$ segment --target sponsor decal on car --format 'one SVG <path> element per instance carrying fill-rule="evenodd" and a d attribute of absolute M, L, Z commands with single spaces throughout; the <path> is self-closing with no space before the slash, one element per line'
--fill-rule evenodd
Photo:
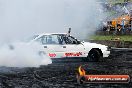
<path fill-rule="evenodd" d="M 81 56 L 82 54 L 82 52 L 78 52 L 74 53 L 73 52 L 69 53 L 65 53 L 65 56 Z"/>
<path fill-rule="evenodd" d="M 54 53 L 49 53 L 49 56 L 52 57 L 56 57 L 56 54 Z"/>

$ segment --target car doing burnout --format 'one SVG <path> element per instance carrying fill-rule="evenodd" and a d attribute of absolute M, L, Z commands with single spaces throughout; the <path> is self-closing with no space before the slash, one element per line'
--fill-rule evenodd
<path fill-rule="evenodd" d="M 66 59 L 75 57 L 76 59 L 77 57 L 81 58 L 86 61 L 98 61 L 102 59 L 102 57 L 108 57 L 110 53 L 110 51 L 109 51 L 107 46 L 99 44 L 87 42 L 82 42 L 78 40 L 72 36 L 67 34 L 68 33 L 48 33 L 50 34 L 45 34 L 35 35 L 30 42 L 30 44 L 34 42 L 38 42 L 41 46 L 43 48 L 39 51 L 42 52 L 43 52 L 51 58 L 55 60 L 57 58 L 61 58 Z"/>

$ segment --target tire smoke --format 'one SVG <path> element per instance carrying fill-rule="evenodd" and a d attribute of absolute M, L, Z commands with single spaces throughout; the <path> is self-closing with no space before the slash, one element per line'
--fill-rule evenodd
<path fill-rule="evenodd" d="M 9 45 L 6 45 L 2 46 L 4 44 L 9 43 L 8 44 L 14 41 L 21 40 L 24 38 L 27 38 L 32 35 L 40 33 L 59 32 L 59 33 L 64 32 L 62 33 L 67 32 L 69 27 L 73 28 L 72 29 L 72 34 L 76 36 L 78 38 L 83 38 L 83 39 L 90 35 L 94 33 L 97 28 L 99 23 L 102 18 L 103 17 L 101 12 L 102 8 L 100 4 L 95 0 L 1 0 L 0 3 L 0 13 L 1 11 L 0 18 L 0 42 L 1 46 L 0 50 L 0 65 L 3 66 L 16 66 L 21 67 L 30 66 L 28 67 L 34 66 L 38 66 L 42 64 L 47 64 L 51 63 L 51 60 L 45 56 L 43 57 L 45 58 L 41 58 L 35 53 L 39 51 L 35 49 L 32 48 L 37 46 L 29 46 L 21 44 L 19 45 L 16 44 L 14 50 L 10 50 L 8 46 Z"/>
<path fill-rule="evenodd" d="M 40 54 L 41 47 L 40 44 L 36 43 L 30 44 L 22 43 L 18 42 L 20 43 L 16 43 L 9 45 L 5 45 L 0 48 L 0 66 L 15 67 L 39 67 L 41 65 L 47 65 L 52 63 L 51 59 L 47 56 L 44 54 L 46 53 Z"/>

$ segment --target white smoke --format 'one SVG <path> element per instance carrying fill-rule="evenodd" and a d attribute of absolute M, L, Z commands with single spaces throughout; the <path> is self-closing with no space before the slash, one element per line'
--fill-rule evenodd
<path fill-rule="evenodd" d="M 4 46 L 0 48 L 0 66 L 15 67 L 39 67 L 40 65 L 44 65 L 51 64 L 52 62 L 50 58 L 43 53 L 42 52 L 40 53 L 42 46 L 41 48 L 40 44 L 36 43 L 30 44 L 22 43 L 18 42 L 20 43 L 15 43 L 11 45 L 4 45 Z"/>
<path fill-rule="evenodd" d="M 102 12 L 104 10 L 102 10 L 103 8 L 102 7 L 97 0 L 64 0 L 66 1 L 65 4 L 65 18 L 66 22 L 65 22 L 67 26 L 72 28 L 72 32 L 74 32 L 73 35 L 78 36 L 76 37 L 84 39 L 86 38 L 93 34 L 94 34 L 94 33 L 97 29 L 100 22 L 103 20 L 104 16 Z"/>
<path fill-rule="evenodd" d="M 80 38 L 86 38 L 88 35 L 93 34 L 102 18 L 102 13 L 100 12 L 102 8 L 96 1 L 97 0 L 0 0 L 0 13 L 1 11 L 0 18 L 0 44 L 7 43 L 25 38 L 35 34 L 41 33 L 54 32 L 67 32 L 69 27 L 73 28 L 72 29 L 72 34 Z M 28 47 L 24 45 L 20 46 L 15 45 L 16 49 L 12 51 L 7 48 L 7 46 L 1 46 L 0 51 L 0 64 L 6 66 L 36 66 L 40 65 L 40 64 L 43 59 L 40 59 L 35 53 L 30 51 L 32 51 L 31 46 L 29 49 Z M 44 57 L 46 62 L 48 57 Z M 29 51 L 27 52 L 24 51 Z M 5 61 L 10 61 L 8 62 Z"/>
<path fill-rule="evenodd" d="M 102 8 L 100 4 L 94 0 L 0 0 L 0 13 L 1 11 L 0 18 L 0 35 L 1 39 L 0 40 L 6 42 L 4 41 L 9 42 L 9 41 L 22 39 L 24 37 L 30 36 L 37 33 L 50 32 L 67 32 L 69 27 L 73 28 L 72 29 L 72 33 L 84 38 L 83 34 L 84 35 L 87 36 L 87 34 L 93 34 L 93 33 L 96 29 L 99 23 L 101 18 L 103 17 L 101 12 L 100 11 Z"/>

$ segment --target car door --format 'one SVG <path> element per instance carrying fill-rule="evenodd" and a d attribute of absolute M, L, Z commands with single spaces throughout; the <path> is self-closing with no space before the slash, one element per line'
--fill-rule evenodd
<path fill-rule="evenodd" d="M 40 43 L 42 47 L 44 52 L 51 58 L 61 58 L 64 56 L 64 52 L 63 48 L 64 50 L 63 46 L 59 43 L 59 35 L 44 35 L 39 38 L 35 40 Z"/>
<path fill-rule="evenodd" d="M 75 38 L 71 36 L 63 35 L 64 44 L 63 42 L 62 46 L 63 44 L 63 52 L 65 52 L 64 55 L 66 57 L 86 57 L 85 54 L 85 49 L 82 43 L 80 42 Z"/>

